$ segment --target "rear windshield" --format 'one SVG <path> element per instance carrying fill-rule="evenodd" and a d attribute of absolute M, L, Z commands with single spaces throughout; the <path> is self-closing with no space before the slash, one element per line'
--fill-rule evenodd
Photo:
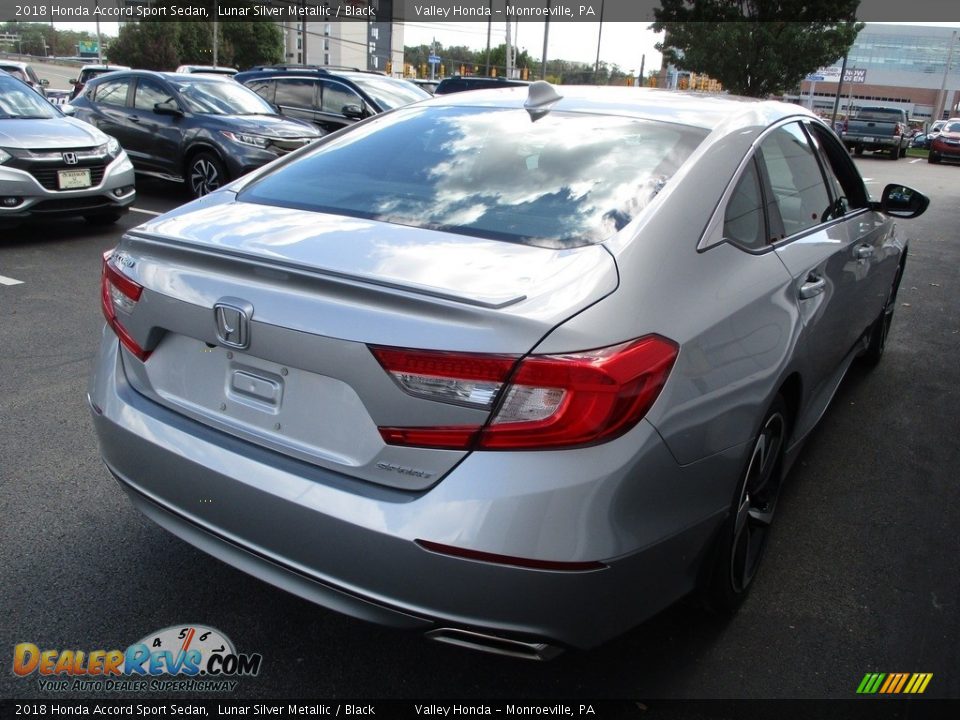
<path fill-rule="evenodd" d="M 859 120 L 889 121 L 894 122 L 899 120 L 903 117 L 901 111 L 893 109 L 872 108 L 870 109 L 863 109 L 857 112 L 856 119 Z"/>
<path fill-rule="evenodd" d="M 239 200 L 378 220 L 403 225 L 554 248 L 574 247 L 603 241 L 630 222 L 654 197 L 707 134 L 699 128 L 616 116 L 553 112 L 534 120 L 525 110 L 428 106 L 407 108 L 352 129 L 304 157 L 269 174 L 240 193 Z"/>

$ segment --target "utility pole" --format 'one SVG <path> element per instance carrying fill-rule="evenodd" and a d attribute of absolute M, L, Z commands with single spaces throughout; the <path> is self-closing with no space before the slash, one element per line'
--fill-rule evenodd
<path fill-rule="evenodd" d="M 597 47 L 597 52 L 594 73 L 594 82 L 596 83 L 598 75 L 600 56 L 600 52 L 602 33 L 602 28 L 604 9 L 604 2 L 601 0 L 601 10 L 599 24 Z"/>
<path fill-rule="evenodd" d="M 486 68 L 485 73 L 488 78 L 490 75 L 490 65 L 491 43 L 492 15 L 492 0 L 488 0 L 488 7 L 490 11 L 488 17 L 487 39 L 486 54 Z"/>
<path fill-rule="evenodd" d="M 638 78 L 637 87 L 644 87 L 645 58 L 645 54 L 642 54 L 640 70 Z"/>
<path fill-rule="evenodd" d="M 950 70 L 954 48 L 958 32 L 954 30 L 951 36 L 951 41 L 946 65 L 941 86 L 937 101 L 936 109 L 936 113 L 933 119 L 934 121 L 942 119 L 943 112 L 946 101 L 946 88 L 948 76 Z"/>
<path fill-rule="evenodd" d="M 100 28 L 99 17 L 98 13 L 95 27 L 96 27 L 97 46 L 97 50 L 98 64 L 102 64 L 102 46 Z M 99 9 L 99 0 L 96 0 L 95 5 L 96 8 Z"/>
<path fill-rule="evenodd" d="M 217 68 L 218 62 L 218 24 L 215 18 L 212 23 L 213 37 L 213 66 Z M 218 1 L 214 0 L 213 9 L 214 17 L 217 17 L 218 7 Z"/>
<path fill-rule="evenodd" d="M 506 39 L 505 48 L 506 52 L 505 69 L 505 75 L 508 79 L 513 77 L 512 70 L 512 44 L 511 25 L 508 14 L 506 21 Z M 506 6 L 509 7 L 509 0 L 506 1 Z"/>
<path fill-rule="evenodd" d="M 834 105 L 831 120 L 831 127 L 835 127 L 839 107 L 839 103 L 842 92 L 845 75 L 846 66 L 847 66 L 848 55 L 845 53 L 842 63 L 840 76 L 835 97 Z"/>
<path fill-rule="evenodd" d="M 541 73 L 541 79 L 546 79 L 547 55 L 548 41 L 550 17 L 551 0 L 547 0 L 546 5 L 547 14 L 545 23 Z"/>

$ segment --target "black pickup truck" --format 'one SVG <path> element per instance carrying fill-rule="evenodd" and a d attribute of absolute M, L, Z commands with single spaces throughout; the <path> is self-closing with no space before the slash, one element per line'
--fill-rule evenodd
<path fill-rule="evenodd" d="M 906 111 L 901 109 L 878 107 L 860 107 L 852 118 L 845 122 L 840 135 L 847 148 L 859 156 L 866 150 L 873 152 L 887 152 L 894 161 L 906 155 L 906 151 L 910 144 L 909 127 Z"/>

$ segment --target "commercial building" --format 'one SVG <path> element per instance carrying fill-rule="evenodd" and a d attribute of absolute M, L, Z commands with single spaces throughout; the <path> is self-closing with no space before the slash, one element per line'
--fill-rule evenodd
<path fill-rule="evenodd" d="M 393 69 L 402 72 L 404 55 L 403 36 L 403 24 L 391 23 L 389 14 L 385 14 L 386 22 L 366 21 L 281 23 L 285 42 L 285 62 L 292 64 L 310 64 L 348 67 L 392 73 Z"/>
<path fill-rule="evenodd" d="M 918 124 L 928 124 L 938 117 L 960 116 L 960 27 L 922 26 L 891 24 L 867 23 L 848 53 L 845 78 L 839 103 L 839 116 L 846 116 L 849 108 L 870 105 L 905 109 L 909 117 Z M 802 104 L 824 114 L 832 113 L 837 92 L 841 63 L 839 59 L 832 67 L 826 68 L 802 83 L 799 94 L 787 94 L 784 99 Z"/>

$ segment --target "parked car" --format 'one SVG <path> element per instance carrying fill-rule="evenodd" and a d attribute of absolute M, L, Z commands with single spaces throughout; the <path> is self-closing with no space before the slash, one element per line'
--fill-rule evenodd
<path fill-rule="evenodd" d="M 846 147 L 857 155 L 862 155 L 864 151 L 877 152 L 886 152 L 892 161 L 906 156 L 906 151 L 910 144 L 909 127 L 906 111 L 899 108 L 875 107 L 859 107 L 851 119 L 845 121 L 841 137 Z"/>
<path fill-rule="evenodd" d="M 83 94 L 71 103 L 77 116 L 117 138 L 129 155 L 138 173 L 186 183 L 191 192 L 198 197 L 217 189 L 231 180 L 316 140 L 322 134 L 310 124 L 277 115 L 272 107 L 257 95 L 229 78 L 198 74 L 181 74 L 126 70 L 89 81 Z"/>
<path fill-rule="evenodd" d="M 430 94 L 435 94 L 436 89 L 439 84 L 440 80 L 438 79 L 433 80 L 429 79 L 425 79 L 412 78 L 409 81 Z"/>
<path fill-rule="evenodd" d="M 238 74 L 235 79 L 249 87 L 270 103 L 275 104 L 284 115 L 313 123 L 327 132 L 333 132 L 372 115 L 428 98 L 430 94 L 407 81 L 386 76 L 380 73 L 351 69 L 339 70 L 309 66 L 285 66 L 260 67 Z"/>
<path fill-rule="evenodd" d="M 205 65 L 181 65 L 176 68 L 176 73 L 187 74 L 198 73 L 224 75 L 232 77 L 238 73 L 238 69 L 230 67 Z"/>
<path fill-rule="evenodd" d="M 471 90 L 488 89 L 530 85 L 525 81 L 508 79 L 501 77 L 461 76 L 453 76 L 442 80 L 436 88 L 433 94 L 440 95 Z"/>
<path fill-rule="evenodd" d="M 911 147 L 923 149 L 928 149 L 930 142 L 929 135 L 922 133 L 918 135 L 915 135 L 911 141 Z"/>
<path fill-rule="evenodd" d="M 936 164 L 945 159 L 950 160 L 960 160 L 960 118 L 952 118 L 942 126 L 937 136 L 930 141 L 930 149 L 927 162 Z"/>
<path fill-rule="evenodd" d="M 49 81 L 45 79 L 40 79 L 31 65 L 25 62 L 0 59 L 0 69 L 26 83 L 43 96 L 46 96 L 46 88 L 49 84 Z"/>
<path fill-rule="evenodd" d="M 916 190 L 892 183 L 875 202 L 842 144 L 826 123 L 795 105 L 633 88 L 552 87 L 542 81 L 526 87 L 464 93 L 393 110 L 141 226 L 123 238 L 103 266 L 102 294 L 107 322 L 88 396 L 104 462 L 139 508 L 158 524 L 229 564 L 331 609 L 424 633 L 435 640 L 521 657 L 546 658 L 562 647 L 591 647 L 624 632 L 684 595 L 697 591 L 716 610 L 732 613 L 753 585 L 786 473 L 857 355 L 875 363 L 882 357 L 908 249 L 899 219 L 922 214 L 929 200 Z"/>
<path fill-rule="evenodd" d="M 122 216 L 135 199 L 133 167 L 117 141 L 85 123 L 67 117 L 27 84 L 0 71 L 0 225 L 9 226 L 28 219 L 64 215 L 81 215 L 94 224 L 113 223 Z"/>
<path fill-rule="evenodd" d="M 111 72 L 123 70 L 130 70 L 130 66 L 103 64 L 88 64 L 81 67 L 78 77 L 69 81 L 73 88 L 68 100 L 72 100 L 80 94 L 88 81 L 101 75 Z"/>

